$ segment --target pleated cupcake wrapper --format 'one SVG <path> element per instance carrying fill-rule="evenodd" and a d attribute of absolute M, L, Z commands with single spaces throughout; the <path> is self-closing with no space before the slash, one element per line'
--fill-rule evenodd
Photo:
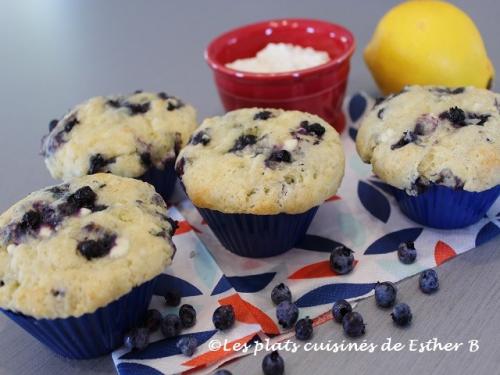
<path fill-rule="evenodd" d="M 98 357 L 110 353 L 115 349 L 122 346 L 124 335 L 131 329 L 143 321 L 154 291 L 156 278 L 133 288 L 130 292 L 104 307 L 99 308 L 93 313 L 85 314 L 79 317 L 73 317 L 57 319 L 37 319 L 7 310 L 2 310 L 2 312 L 55 353 L 70 359 L 88 359 Z"/>
<path fill-rule="evenodd" d="M 466 227 L 477 222 L 484 217 L 486 213 L 496 200 L 500 193 L 500 185 L 482 192 L 470 192 L 462 190 L 455 190 L 448 187 L 436 185 L 432 185 L 422 193 L 416 196 L 410 196 L 405 191 L 398 189 L 394 189 L 394 194 L 402 211 L 411 219 L 416 222 L 427 226 L 442 229 L 454 229 Z"/>
<path fill-rule="evenodd" d="M 166 168 L 162 170 L 154 168 L 150 168 L 146 173 L 138 178 L 145 182 L 149 183 L 154 186 L 156 190 L 163 198 L 166 202 L 170 197 L 174 190 L 177 179 L 177 176 L 175 172 L 175 159 L 166 163 L 165 167 Z"/>
<path fill-rule="evenodd" d="M 198 208 L 200 214 L 225 248 L 234 253 L 245 257 L 258 258 L 275 256 L 285 252 L 293 247 L 303 238 L 319 207 L 313 207 L 312 209 L 300 214 L 255 215 L 251 214 L 227 214 L 214 210 Z"/>

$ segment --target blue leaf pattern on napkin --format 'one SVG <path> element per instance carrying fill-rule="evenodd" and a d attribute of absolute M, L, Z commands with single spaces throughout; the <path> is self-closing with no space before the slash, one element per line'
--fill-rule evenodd
<path fill-rule="evenodd" d="M 228 279 L 223 275 L 213 290 L 211 294 L 213 297 L 213 295 L 217 295 L 223 293 L 232 288 L 232 285 L 230 284 Z"/>
<path fill-rule="evenodd" d="M 374 242 L 368 247 L 364 254 L 366 255 L 379 254 L 383 254 L 392 252 L 397 250 L 399 245 L 403 242 L 411 241 L 415 241 L 419 237 L 423 230 L 423 228 L 409 228 L 389 233 L 385 235 Z"/>
<path fill-rule="evenodd" d="M 300 308 L 308 307 L 332 303 L 337 300 L 353 298 L 367 294 L 375 287 L 375 283 L 359 284 L 339 283 L 337 284 L 330 284 L 319 287 L 305 294 L 296 301 L 297 306 Z"/>
<path fill-rule="evenodd" d="M 500 235 L 500 229 L 495 223 L 491 222 L 490 222 L 481 228 L 476 237 L 475 243 L 476 247 L 477 247 L 489 241 L 495 237 L 495 236 Z"/>
<path fill-rule="evenodd" d="M 157 277 L 157 283 L 155 287 L 154 295 L 164 296 L 168 291 L 174 290 L 179 292 L 182 297 L 188 297 L 195 296 L 203 294 L 199 289 L 190 283 L 178 277 L 166 274 L 162 274 Z"/>
<path fill-rule="evenodd" d="M 363 206 L 374 216 L 386 224 L 390 216 L 391 210 L 390 204 L 385 196 L 372 186 L 362 181 L 359 181 L 358 186 L 358 196 Z"/>
<path fill-rule="evenodd" d="M 252 293 L 257 292 L 263 289 L 272 281 L 276 274 L 274 271 L 269 273 L 264 273 L 255 275 L 227 277 L 228 281 L 235 290 L 242 293 Z"/>
<path fill-rule="evenodd" d="M 124 362 L 118 364 L 117 368 L 119 375 L 163 375 L 163 373 L 149 366 L 136 363 L 132 363 Z"/>
<path fill-rule="evenodd" d="M 295 247 L 300 249 L 313 251 L 326 252 L 330 252 L 336 247 L 342 245 L 342 244 L 336 241 L 323 237 L 316 235 L 306 234 L 299 244 L 295 245 Z"/>

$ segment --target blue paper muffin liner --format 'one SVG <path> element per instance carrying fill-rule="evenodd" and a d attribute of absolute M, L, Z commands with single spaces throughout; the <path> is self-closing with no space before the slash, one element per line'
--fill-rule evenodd
<path fill-rule="evenodd" d="M 174 166 L 175 166 L 175 159 L 166 163 L 165 169 L 161 170 L 153 167 L 148 170 L 145 174 L 138 178 L 143 181 L 149 183 L 154 186 L 156 190 L 163 198 L 166 202 L 170 197 L 174 190 L 177 179 L 177 177 Z"/>
<path fill-rule="evenodd" d="M 214 210 L 197 208 L 203 218 L 207 223 L 224 247 L 230 251 L 241 256 L 253 258 L 269 257 L 281 254 L 292 248 L 303 238 L 319 207 L 314 207 L 309 210 L 300 214 L 288 214 L 282 213 L 274 215 L 230 214 L 224 213 Z"/>
<path fill-rule="evenodd" d="M 94 312 L 85 314 L 79 317 L 74 317 L 51 319 L 38 319 L 8 310 L 1 309 L 3 313 L 54 352 L 69 359 L 87 359 L 94 358 L 111 353 L 115 349 L 122 346 L 124 337 L 129 330 L 138 325 L 144 320 L 155 286 L 156 278 L 133 288 L 130 292 L 105 306 L 98 309 Z"/>
<path fill-rule="evenodd" d="M 500 185 L 482 192 L 471 192 L 463 190 L 457 190 L 441 185 L 431 185 L 423 192 L 416 196 L 410 196 L 403 190 L 394 188 L 394 194 L 403 213 L 417 223 L 434 228 L 445 229 L 453 229 L 462 228 L 473 224 L 479 221 L 486 213 L 496 200 L 500 194 Z"/>

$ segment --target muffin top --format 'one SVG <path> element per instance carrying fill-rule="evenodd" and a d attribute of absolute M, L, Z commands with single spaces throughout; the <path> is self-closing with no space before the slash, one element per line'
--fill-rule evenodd
<path fill-rule="evenodd" d="M 54 120 L 49 124 L 50 133 L 42 140 L 42 152 L 47 167 L 54 178 L 67 181 L 75 177 L 102 172 L 107 172 L 126 177 L 141 177 L 151 166 L 162 170 L 169 161 L 173 162 L 180 149 L 187 141 L 190 135 L 196 128 L 196 112 L 192 106 L 184 104 L 181 100 L 163 93 L 148 93 L 138 91 L 132 95 L 122 96 L 94 97 L 70 110 L 61 120 Z"/>
<path fill-rule="evenodd" d="M 302 213 L 319 204 L 337 192 L 344 172 L 344 155 L 338 133 L 327 123 L 318 117 L 307 113 L 274 109 L 251 108 L 232 111 L 223 116 L 206 119 L 192 137 L 189 143 L 180 153 L 176 163 L 176 170 L 182 181 L 189 197 L 196 206 L 220 211 L 226 213 L 241 213 L 267 215 L 282 213 Z"/>
<path fill-rule="evenodd" d="M 13 206 L 0 216 L 0 307 L 38 318 L 62 318 L 90 313 L 127 293 L 134 287 L 155 277 L 171 262 L 175 248 L 170 238 L 175 230 L 175 222 L 168 218 L 166 205 L 151 185 L 134 179 L 120 177 L 109 174 L 97 174 L 78 178 L 69 183 L 51 187 L 33 193 Z"/>
<path fill-rule="evenodd" d="M 371 163 L 375 174 L 389 184 L 415 195 L 432 183 L 469 191 L 483 191 L 500 184 L 500 95 L 487 90 L 470 87 L 458 88 L 409 86 L 398 94 L 392 95 L 375 105 L 362 121 L 358 133 L 356 142 L 358 153 L 365 162 Z"/>

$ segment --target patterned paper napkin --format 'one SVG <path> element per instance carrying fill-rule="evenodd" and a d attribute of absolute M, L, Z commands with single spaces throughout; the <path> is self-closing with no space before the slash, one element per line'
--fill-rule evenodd
<path fill-rule="evenodd" d="M 121 348 L 112 355 L 119 374 L 173 374 L 191 371 L 197 374 L 208 374 L 224 362 L 245 353 L 209 349 L 209 341 L 214 340 L 245 343 L 285 334 L 278 326 L 270 296 L 271 289 L 280 282 L 284 282 L 291 288 L 294 300 L 300 309 L 300 317 L 311 316 L 317 324 L 329 319 L 331 314 L 325 314 L 336 299 L 357 299 L 370 295 L 376 281 L 399 281 L 425 269 L 437 266 L 456 255 L 476 247 L 500 234 L 500 198 L 480 222 L 465 229 L 444 231 L 423 227 L 406 218 L 399 210 L 388 186 L 372 175 L 369 166 L 362 163 L 355 151 L 356 122 L 373 103 L 372 99 L 363 94 L 356 94 L 347 101 L 345 110 L 349 126 L 343 137 L 346 155 L 346 174 L 337 196 L 332 197 L 321 206 L 303 242 L 286 254 L 266 259 L 252 259 L 240 257 L 225 250 L 188 200 L 170 210 L 171 215 L 180 222 L 180 227 L 174 238 L 178 251 L 172 266 L 162 275 L 157 293 L 173 288 L 179 290 L 183 296 L 182 303 L 192 304 L 198 312 L 197 325 L 182 333 L 196 336 L 199 345 L 193 357 L 187 359 L 176 347 L 177 339 L 163 339 L 160 332 L 154 335 L 148 348 L 141 352 L 129 352 Z M 328 266 L 329 252 L 336 243 L 342 243 L 354 250 L 357 263 L 353 272 L 343 276 L 336 276 Z M 235 309 L 237 322 L 234 328 L 222 333 L 215 330 L 211 321 L 212 313 L 221 304 L 232 304 Z M 410 266 L 399 262 L 395 251 L 400 242 L 414 240 L 418 253 L 417 261 Z M 166 308 L 163 298 L 154 296 L 151 305 L 164 313 L 177 312 L 177 308 Z"/>

